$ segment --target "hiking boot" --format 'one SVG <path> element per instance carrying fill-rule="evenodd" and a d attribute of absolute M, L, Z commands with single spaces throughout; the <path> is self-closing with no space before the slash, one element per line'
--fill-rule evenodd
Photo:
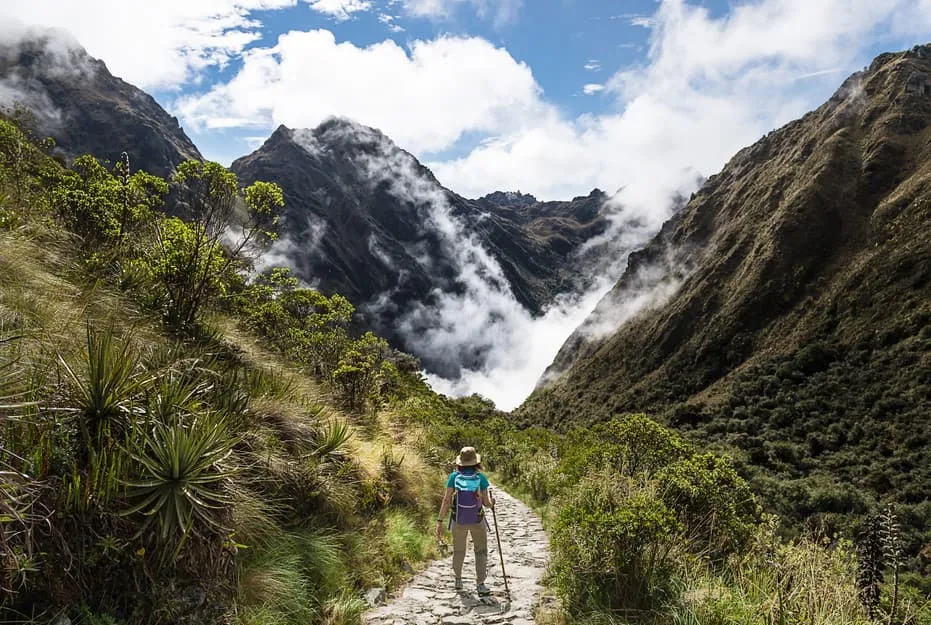
<path fill-rule="evenodd" d="M 479 596 L 487 596 L 491 594 L 491 590 L 483 583 L 478 583 L 476 587 L 476 591 Z"/>
<path fill-rule="evenodd" d="M 460 578 L 455 578 L 454 585 L 454 589 L 458 591 L 462 589 L 462 579 Z"/>

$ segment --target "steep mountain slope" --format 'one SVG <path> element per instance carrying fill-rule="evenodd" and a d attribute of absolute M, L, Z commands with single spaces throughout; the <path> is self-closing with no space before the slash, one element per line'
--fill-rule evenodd
<path fill-rule="evenodd" d="M 68 160 L 87 152 L 104 161 L 116 162 L 124 150 L 129 154 L 132 167 L 162 176 L 168 176 L 175 166 L 186 159 L 201 158 L 200 153 L 181 128 L 177 119 L 171 116 L 148 94 L 112 75 L 102 61 L 90 57 L 82 47 L 59 31 L 35 31 L 26 32 L 18 41 L 0 43 L 0 106 L 24 106 L 34 113 L 39 132 L 53 137 L 57 141 L 58 152 Z"/>
<path fill-rule="evenodd" d="M 589 196 L 562 203 L 538 203 L 527 195 L 512 203 L 504 192 L 471 202 L 442 187 L 429 170 L 378 131 L 347 120 L 332 118 L 311 131 L 279 127 L 259 150 L 234 162 L 232 168 L 244 183 L 265 179 L 281 184 L 286 196 L 286 211 L 281 224 L 282 238 L 267 258 L 269 262 L 289 264 L 300 277 L 328 293 L 339 292 L 361 308 L 367 320 L 399 346 L 419 354 L 429 369 L 455 377 L 460 366 L 480 366 L 483 353 L 424 354 L 405 339 L 438 322 L 431 311 L 443 297 L 478 289 L 494 297 L 512 298 L 532 313 L 539 313 L 556 295 L 586 286 L 573 275 L 584 258 L 573 253 L 583 244 L 608 228 L 600 209 L 607 196 L 596 190 Z"/>
<path fill-rule="evenodd" d="M 926 500 L 931 478 L 927 455 L 931 448 L 931 104 L 931 45 L 902 53 L 881 55 L 864 71 L 851 76 L 825 105 L 738 153 L 717 176 L 713 176 L 645 249 L 631 256 L 626 273 L 560 353 L 541 386 L 516 413 L 523 422 L 556 424 L 591 423 L 623 411 L 665 412 L 672 423 L 709 441 L 726 441 L 743 449 L 749 461 L 791 479 L 819 473 L 912 503 Z M 802 496 L 793 504 L 822 510 L 855 508 L 859 493 L 852 491 L 851 500 L 811 503 Z M 646 302 L 649 310 L 627 319 Z"/>

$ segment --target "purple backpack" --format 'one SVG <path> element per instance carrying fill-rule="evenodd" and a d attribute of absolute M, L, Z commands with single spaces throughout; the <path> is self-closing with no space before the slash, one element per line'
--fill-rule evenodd
<path fill-rule="evenodd" d="M 481 481 L 479 472 L 469 473 L 457 472 L 454 479 L 455 497 L 454 519 L 457 524 L 468 525 L 480 523 L 483 517 L 482 502 L 479 492 Z"/>

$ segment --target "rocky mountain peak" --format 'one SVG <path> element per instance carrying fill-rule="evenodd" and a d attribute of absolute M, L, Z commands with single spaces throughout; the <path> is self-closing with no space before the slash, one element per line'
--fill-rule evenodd
<path fill-rule="evenodd" d="M 524 194 L 519 191 L 496 191 L 479 198 L 479 202 L 485 202 L 499 206 L 504 206 L 514 208 L 519 208 L 528 206 L 538 203 L 537 198 L 530 194 Z"/>
<path fill-rule="evenodd" d="M 56 139 L 59 152 L 67 161 L 87 152 L 105 161 L 115 162 L 123 151 L 128 152 L 132 167 L 167 177 L 177 164 L 189 158 L 201 158 L 200 153 L 181 128 L 176 118 L 168 114 L 150 95 L 112 75 L 103 62 L 90 56 L 74 39 L 62 31 L 47 29 L 30 29 L 0 46 L 0 107 L 24 106 L 34 114 L 37 131 Z"/>

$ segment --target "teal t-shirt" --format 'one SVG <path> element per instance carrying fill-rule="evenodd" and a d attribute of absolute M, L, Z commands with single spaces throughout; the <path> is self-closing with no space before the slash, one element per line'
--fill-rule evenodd
<path fill-rule="evenodd" d="M 483 473 L 479 472 L 478 474 L 480 482 L 480 486 L 479 486 L 481 490 L 488 490 L 489 486 L 489 482 L 487 478 Z M 452 472 L 447 479 L 446 488 L 455 488 L 455 478 L 458 472 Z"/>

